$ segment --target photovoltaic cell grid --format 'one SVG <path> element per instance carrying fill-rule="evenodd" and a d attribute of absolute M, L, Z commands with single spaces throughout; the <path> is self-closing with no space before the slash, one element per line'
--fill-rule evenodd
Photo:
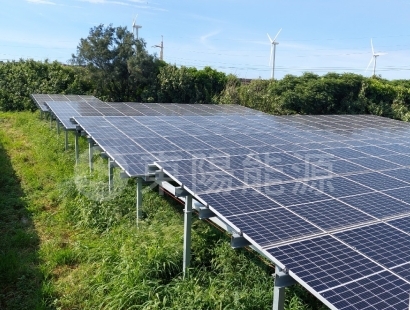
<path fill-rule="evenodd" d="M 410 266 L 410 169 L 410 124 L 374 116 L 273 116 L 258 114 L 252 115 L 185 116 L 119 118 L 115 117 L 75 118 L 81 127 L 91 135 L 102 148 L 111 148 L 111 155 L 130 176 L 144 175 L 147 163 L 153 162 L 168 175 L 211 209 L 215 214 L 241 233 L 277 265 L 284 269 L 329 306 L 338 309 L 409 309 L 410 273 L 405 267 Z M 124 156 L 126 149 L 132 153 Z M 113 145 L 111 139 L 117 139 Z"/>
<path fill-rule="evenodd" d="M 222 105 L 200 104 L 177 104 L 147 103 L 119 102 L 104 102 L 91 100 L 85 101 L 71 101 L 65 102 L 62 98 L 61 100 L 45 101 L 45 105 L 57 118 L 64 127 L 68 130 L 74 130 L 76 126 L 70 121 L 73 117 L 80 116 L 170 116 L 181 116 L 185 115 L 206 116 L 214 116 L 219 114 L 223 115 L 230 114 L 252 114 L 257 115 L 262 113 L 245 107 L 234 105 Z M 183 133 L 175 128 L 175 132 L 174 136 L 179 136 Z M 64 95 L 55 95 L 59 97 Z M 208 133 L 212 134 L 212 130 Z M 162 128 L 166 130 L 168 128 Z"/>
<path fill-rule="evenodd" d="M 45 112 L 49 112 L 49 108 L 48 107 L 45 103 L 47 101 L 57 101 L 64 102 L 64 103 L 73 101 L 80 102 L 102 102 L 97 98 L 93 96 L 87 95 L 73 95 L 51 94 L 31 94 L 31 97 L 41 111 Z"/>

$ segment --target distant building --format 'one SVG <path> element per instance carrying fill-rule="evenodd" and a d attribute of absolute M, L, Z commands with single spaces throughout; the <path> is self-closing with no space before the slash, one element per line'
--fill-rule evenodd
<path fill-rule="evenodd" d="M 251 83 L 251 81 L 254 79 L 239 78 L 240 81 L 242 85 L 245 85 Z"/>

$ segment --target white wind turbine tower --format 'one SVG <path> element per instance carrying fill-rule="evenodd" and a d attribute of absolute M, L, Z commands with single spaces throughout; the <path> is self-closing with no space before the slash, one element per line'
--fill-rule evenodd
<path fill-rule="evenodd" d="M 272 68 L 271 79 L 275 79 L 274 78 L 275 60 L 276 46 L 277 45 L 280 43 L 276 42 L 276 38 L 277 38 L 282 29 L 283 28 L 281 28 L 276 35 L 273 40 L 271 38 L 268 33 L 267 35 L 271 43 L 271 50 L 270 57 L 269 66 L 272 65 Z"/>
<path fill-rule="evenodd" d="M 132 24 L 134 36 L 135 36 L 137 40 L 139 39 L 138 34 L 138 29 L 142 28 L 142 26 L 141 25 L 137 25 L 136 22 L 136 21 L 138 14 L 137 14 L 133 21 L 133 24 Z"/>
<path fill-rule="evenodd" d="M 373 76 L 375 76 L 376 71 L 376 67 L 377 57 L 382 55 L 386 55 L 386 53 L 375 53 L 374 50 L 372 39 L 371 40 L 372 56 L 370 61 L 366 69 L 367 72 L 367 70 L 373 61 Z"/>
<path fill-rule="evenodd" d="M 161 34 L 161 39 L 162 37 L 160 45 L 155 45 L 151 47 L 161 48 L 160 49 L 160 58 L 158 59 L 163 60 L 163 52 L 164 48 L 163 43 L 163 37 Z"/>

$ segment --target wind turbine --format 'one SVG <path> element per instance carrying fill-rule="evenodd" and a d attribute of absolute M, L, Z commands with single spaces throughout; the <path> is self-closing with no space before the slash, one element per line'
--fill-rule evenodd
<path fill-rule="evenodd" d="M 133 21 L 132 28 L 133 26 L 133 32 L 135 32 L 136 37 L 137 41 L 139 39 L 138 36 L 138 29 L 142 28 L 142 26 L 141 25 L 137 25 L 136 22 L 136 21 L 138 14 L 137 14 Z"/>
<path fill-rule="evenodd" d="M 373 76 L 375 76 L 376 68 L 377 57 L 382 55 L 386 55 L 386 53 L 375 53 L 372 41 L 372 38 L 371 40 L 372 56 L 370 61 L 366 69 L 367 72 L 367 70 L 373 61 Z"/>
<path fill-rule="evenodd" d="M 163 41 L 163 37 L 161 34 L 161 43 L 158 45 L 151 46 L 153 47 L 160 48 L 160 58 L 158 59 L 163 60 L 163 48 L 164 50 Z"/>
<path fill-rule="evenodd" d="M 272 65 L 272 68 L 271 79 L 275 79 L 274 78 L 275 60 L 276 46 L 277 45 L 280 43 L 276 42 L 276 38 L 277 38 L 282 29 L 283 28 L 281 28 L 276 35 L 273 40 L 271 38 L 268 33 L 267 35 L 271 43 L 271 48 L 270 57 L 269 66 Z"/>

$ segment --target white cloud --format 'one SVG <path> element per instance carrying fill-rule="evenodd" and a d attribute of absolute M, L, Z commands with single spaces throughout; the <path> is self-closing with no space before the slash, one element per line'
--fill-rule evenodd
<path fill-rule="evenodd" d="M 208 39 L 217 35 L 222 31 L 217 30 L 219 31 L 214 31 L 204 35 L 200 37 L 200 42 L 208 48 L 213 49 L 213 47 L 208 43 Z"/>
<path fill-rule="evenodd" d="M 50 1 L 42 0 L 25 0 L 30 3 L 41 4 L 52 5 L 56 5 L 56 3 Z"/>

